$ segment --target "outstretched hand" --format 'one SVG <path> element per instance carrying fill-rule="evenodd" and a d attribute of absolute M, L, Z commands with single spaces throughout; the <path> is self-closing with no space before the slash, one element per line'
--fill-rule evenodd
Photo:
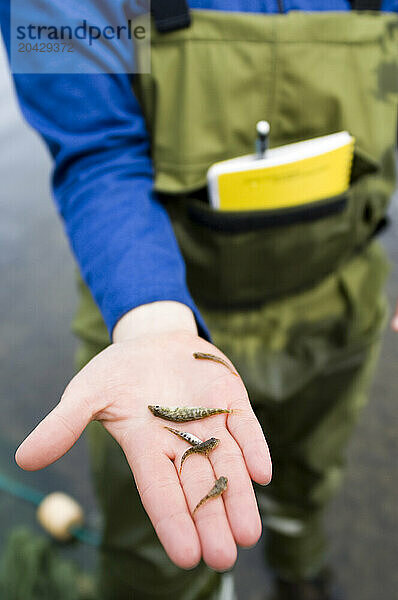
<path fill-rule="evenodd" d="M 236 560 L 236 545 L 251 546 L 257 542 L 261 533 L 261 523 L 251 479 L 260 484 L 268 484 L 271 477 L 271 461 L 262 430 L 253 412 L 243 382 L 222 365 L 193 358 L 193 352 L 205 352 L 224 357 L 219 350 L 195 334 L 183 331 L 157 334 L 112 344 L 92 360 L 69 384 L 60 402 L 23 442 L 17 451 L 16 460 L 20 467 L 29 470 L 41 469 L 64 455 L 77 440 L 90 421 L 98 420 L 120 444 L 131 468 L 142 502 L 165 549 L 172 561 L 182 568 L 191 568 L 202 558 L 212 569 L 223 570 L 230 568 Z M 239 409 L 235 414 L 214 416 L 198 421 L 174 424 L 155 417 L 148 409 L 149 403 L 164 406 L 200 406 Z M 209 459 L 195 454 L 187 460 L 180 479 L 178 473 L 182 454 L 190 446 L 165 429 L 165 424 L 192 433 L 203 440 L 215 437 L 220 439 L 220 445 L 209 455 Z M 205 504 L 192 516 L 192 511 L 201 498 L 207 494 L 217 478 L 223 475 L 228 477 L 228 489 L 221 497 Z"/>

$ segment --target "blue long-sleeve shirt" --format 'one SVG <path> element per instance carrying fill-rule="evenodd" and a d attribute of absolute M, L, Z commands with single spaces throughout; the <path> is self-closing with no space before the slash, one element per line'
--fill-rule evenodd
<path fill-rule="evenodd" d="M 172 300 L 187 304 L 193 311 L 204 335 L 207 331 L 186 285 L 184 264 L 167 214 L 153 192 L 153 169 L 151 161 L 149 137 L 140 107 L 131 89 L 131 76 L 125 73 L 121 63 L 121 74 L 71 75 L 15 75 L 14 80 L 21 108 L 26 119 L 44 138 L 55 161 L 53 187 L 55 199 L 83 277 L 89 286 L 110 332 L 121 316 L 134 307 L 155 301 Z M 190 8 L 267 13 L 278 12 L 278 0 L 190 0 Z M 339 11 L 351 10 L 348 0 L 283 0 L 284 10 Z M 126 8 L 133 0 L 108 0 L 115 22 L 124 22 Z M 0 16 L 3 34 L 9 52 L 9 1 L 0 0 Z M 383 0 L 382 10 L 398 12 L 398 0 Z M 72 6 L 63 0 L 52 0 L 52 4 L 70 12 Z M 92 52 L 107 52 L 106 45 L 93 45 Z"/>

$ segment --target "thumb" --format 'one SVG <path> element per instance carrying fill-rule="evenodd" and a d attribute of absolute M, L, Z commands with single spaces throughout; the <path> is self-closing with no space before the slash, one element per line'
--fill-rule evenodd
<path fill-rule="evenodd" d="M 17 464 L 25 470 L 32 471 L 43 468 L 51 464 L 66 453 L 78 439 L 87 425 L 93 418 L 93 411 L 90 407 L 90 402 L 77 391 L 75 385 L 73 390 L 68 386 L 59 404 L 45 417 L 22 443 L 17 450 L 15 457 Z"/>

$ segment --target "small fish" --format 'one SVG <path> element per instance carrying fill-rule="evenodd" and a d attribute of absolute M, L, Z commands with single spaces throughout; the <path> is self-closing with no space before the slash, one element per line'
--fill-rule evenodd
<path fill-rule="evenodd" d="M 203 443 L 203 440 L 188 432 L 184 432 L 170 427 L 165 426 L 164 428 L 173 433 L 177 436 L 183 439 L 193 446 L 195 446 L 199 445 Z"/>
<path fill-rule="evenodd" d="M 186 450 L 181 459 L 180 469 L 179 470 L 179 474 L 181 474 L 183 464 L 188 457 L 193 454 L 196 453 L 202 454 L 207 457 L 211 451 L 219 445 L 220 441 L 219 439 L 213 437 L 209 439 Z"/>
<path fill-rule="evenodd" d="M 231 409 L 210 408 L 204 407 L 164 407 L 157 405 L 148 405 L 149 410 L 153 413 L 154 416 L 167 420 L 175 422 L 183 422 L 197 420 L 223 413 L 230 414 L 237 413 L 239 410 Z"/>
<path fill-rule="evenodd" d="M 198 352 L 196 352 L 192 354 L 194 358 L 197 359 L 209 360 L 223 365 L 234 375 L 238 377 L 238 375 L 227 361 L 224 359 L 215 355 L 206 353 Z"/>
<path fill-rule="evenodd" d="M 193 516 L 198 509 L 205 503 L 210 499 L 214 499 L 220 496 L 227 488 L 228 481 L 227 477 L 221 476 L 215 483 L 213 487 L 207 495 L 203 498 L 200 501 L 195 508 L 191 516 Z"/>

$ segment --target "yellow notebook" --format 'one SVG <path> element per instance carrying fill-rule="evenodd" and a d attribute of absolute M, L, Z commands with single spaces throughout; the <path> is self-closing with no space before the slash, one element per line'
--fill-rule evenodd
<path fill-rule="evenodd" d="M 268 150 L 265 158 L 258 159 L 255 155 L 248 155 L 217 163 L 211 166 L 207 174 L 210 201 L 212 206 L 222 211 L 273 210 L 317 202 L 344 192 L 349 185 L 354 146 L 354 138 L 346 131 L 341 132 L 275 148 Z"/>

